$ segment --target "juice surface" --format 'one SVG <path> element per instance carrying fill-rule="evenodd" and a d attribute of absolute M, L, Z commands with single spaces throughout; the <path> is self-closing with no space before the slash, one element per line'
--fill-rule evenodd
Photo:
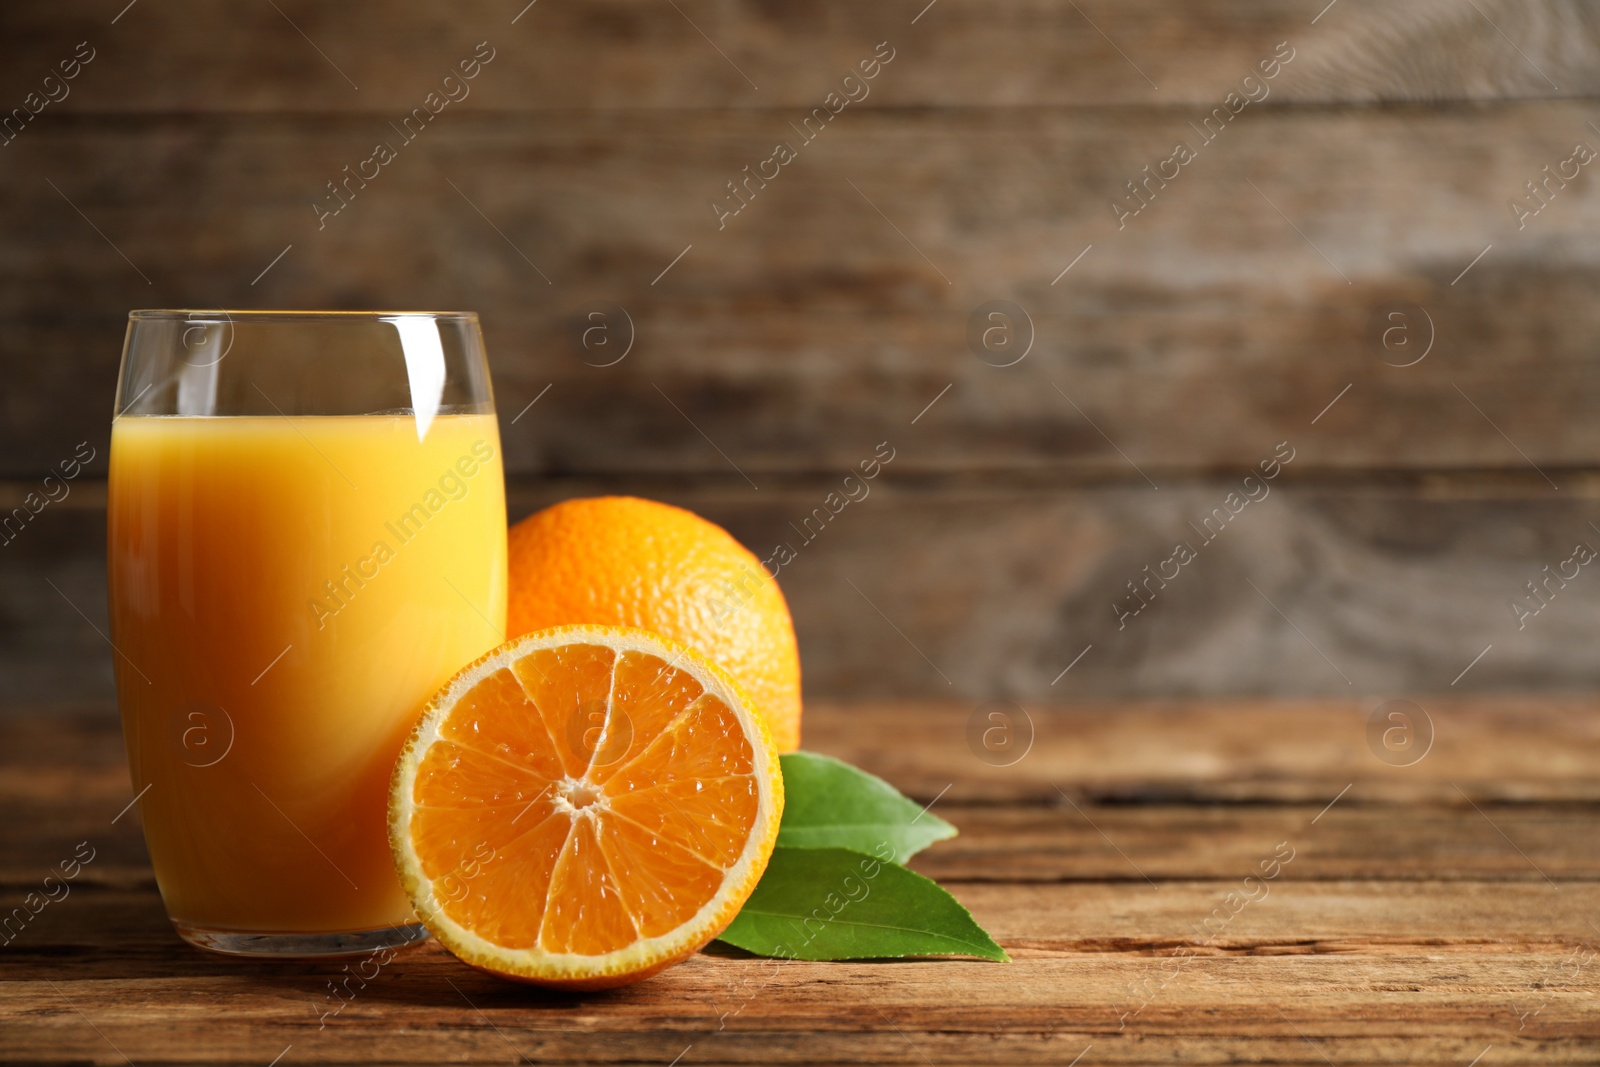
<path fill-rule="evenodd" d="M 419 442 L 417 419 L 408 415 L 299 417 L 119 417 L 113 424 L 109 492 L 109 561 L 112 625 L 125 736 L 142 819 L 158 883 L 173 920 L 214 930 L 317 933 L 367 930 L 409 921 L 412 909 L 397 881 L 387 843 L 387 786 L 399 748 L 425 700 L 456 671 L 503 640 L 507 581 L 504 488 L 497 423 L 493 415 L 437 415 Z"/>

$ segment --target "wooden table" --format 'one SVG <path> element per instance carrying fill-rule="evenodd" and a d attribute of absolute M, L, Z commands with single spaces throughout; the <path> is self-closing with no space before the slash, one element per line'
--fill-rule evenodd
<path fill-rule="evenodd" d="M 182 945 L 167 927 L 136 824 L 119 734 L 106 708 L 0 718 L 0 877 L 9 909 L 87 840 L 96 858 L 0 950 L 0 1063 L 357 1063 L 672 1062 L 1119 1063 L 1181 1062 L 1502 1064 L 1600 1062 L 1600 821 L 1600 720 L 1588 700 L 1422 699 L 1437 735 L 1419 763 L 1393 767 L 1368 747 L 1368 717 L 1378 702 L 1121 705 L 1032 711 L 1033 747 L 1014 766 L 990 766 L 968 750 L 968 708 L 917 706 L 813 707 L 806 715 L 806 744 L 875 770 L 958 825 L 962 835 L 919 856 L 913 866 L 948 885 L 1011 953 L 1013 964 L 954 961 L 774 965 L 715 948 L 646 983 L 604 995 L 560 996 L 504 983 L 468 969 L 431 943 L 402 954 L 336 1016 L 326 989 L 343 964 L 246 961 L 208 955 Z"/>

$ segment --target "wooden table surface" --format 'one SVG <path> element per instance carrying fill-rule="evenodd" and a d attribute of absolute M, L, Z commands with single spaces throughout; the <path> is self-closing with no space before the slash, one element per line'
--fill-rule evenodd
<path fill-rule="evenodd" d="M 1380 761 L 1367 738 L 1374 701 L 1116 705 L 1031 711 L 1034 744 L 1013 766 L 989 766 L 967 747 L 968 708 L 892 704 L 809 709 L 805 743 L 878 772 L 959 826 L 960 837 L 927 850 L 912 865 L 948 886 L 1011 953 L 1011 965 L 966 961 L 771 964 L 716 947 L 641 985 L 604 994 L 562 996 L 504 983 L 466 968 L 431 942 L 399 955 L 337 1015 L 327 989 L 344 964 L 234 960 L 183 946 L 167 926 L 139 833 L 118 731 L 105 709 L 0 717 L 0 888 L 9 911 L 86 840 L 94 852 L 65 897 L 48 904 L 0 948 L 0 1062 L 9 1063 L 716 1063 L 1153 1063 L 1157 1062 L 1539 1064 L 1600 1061 L 1600 821 L 1600 721 L 1590 700 L 1423 699 L 1435 736 L 1425 756 L 1408 767 Z"/>

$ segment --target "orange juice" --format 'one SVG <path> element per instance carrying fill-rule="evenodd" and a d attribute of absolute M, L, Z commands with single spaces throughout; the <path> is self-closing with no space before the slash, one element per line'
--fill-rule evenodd
<path fill-rule="evenodd" d="M 412 909 L 396 878 L 386 838 L 386 790 L 397 753 L 424 700 L 457 670 L 503 640 L 507 575 L 504 485 L 496 418 L 486 413 L 417 419 L 410 415 L 251 417 L 121 416 L 113 423 L 109 497 L 109 559 L 113 633 L 126 742 L 148 845 L 166 908 L 180 928 L 277 933 L 374 930 L 412 920 Z"/>

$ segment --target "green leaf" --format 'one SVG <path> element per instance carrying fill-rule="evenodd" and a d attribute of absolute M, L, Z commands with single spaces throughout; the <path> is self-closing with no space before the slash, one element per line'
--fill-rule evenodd
<path fill-rule="evenodd" d="M 797 752 L 780 756 L 786 797 L 777 845 L 784 847 L 812 849 L 841 847 L 882 856 L 886 845 L 894 862 L 902 862 L 932 843 L 957 835 L 956 827 L 924 810 L 881 779 L 834 758 L 807 752 Z"/>
<path fill-rule="evenodd" d="M 845 849 L 801 849 L 776 847 L 761 881 L 720 939 L 757 955 L 808 960 L 828 960 L 941 955 L 967 955 L 1008 962 L 1009 958 L 960 903 L 933 881 L 881 858 Z"/>

